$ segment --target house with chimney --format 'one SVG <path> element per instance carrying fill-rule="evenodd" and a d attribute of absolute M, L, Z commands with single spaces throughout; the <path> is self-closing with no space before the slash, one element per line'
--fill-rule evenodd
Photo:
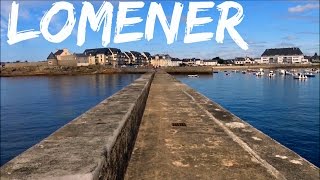
<path fill-rule="evenodd" d="M 294 47 L 291 48 L 282 48 L 266 49 L 262 55 L 261 56 L 261 63 L 265 63 L 267 62 L 273 64 L 277 63 L 278 64 L 294 64 L 303 62 L 304 56 L 300 48 Z"/>

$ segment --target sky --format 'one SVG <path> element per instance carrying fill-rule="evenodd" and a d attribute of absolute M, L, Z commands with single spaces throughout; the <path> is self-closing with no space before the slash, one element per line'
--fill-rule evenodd
<path fill-rule="evenodd" d="M 213 21 L 203 26 L 194 27 L 191 33 L 210 32 L 214 32 L 214 37 L 209 41 L 186 44 L 183 42 L 185 34 L 186 23 L 189 1 L 180 1 L 184 5 L 178 33 L 177 40 L 172 44 L 168 45 L 165 34 L 158 20 L 156 22 L 155 27 L 154 38 L 148 42 L 145 38 L 139 41 L 116 44 L 113 41 L 115 31 L 118 6 L 119 1 L 110 1 L 114 7 L 112 26 L 111 41 L 108 47 L 120 48 L 123 51 L 146 51 L 152 54 L 168 54 L 173 57 L 182 58 L 193 58 L 210 59 L 218 56 L 225 59 L 229 59 L 242 56 L 259 57 L 267 48 L 295 47 L 299 47 L 305 55 L 312 55 L 319 52 L 319 0 L 283 0 L 285 1 L 275 0 L 263 1 L 261 0 L 240 0 L 236 1 L 242 5 L 244 13 L 244 17 L 241 23 L 234 28 L 249 45 L 249 50 L 242 50 L 230 37 L 228 31 L 225 31 L 224 42 L 221 44 L 216 42 L 215 38 L 216 30 L 220 14 L 216 6 L 224 1 L 213 1 L 216 5 L 207 11 L 198 13 L 196 17 L 212 17 Z M 24 41 L 11 45 L 7 43 L 8 20 L 12 2 L 7 0 L 1 0 L 1 62 L 21 60 L 19 61 L 41 61 L 46 59 L 50 52 L 54 52 L 58 49 L 67 48 L 72 52 L 76 53 L 80 53 L 89 48 L 102 48 L 102 28 L 97 32 L 92 31 L 87 23 L 86 38 L 85 43 L 80 47 L 76 45 L 77 39 L 78 22 L 81 14 L 82 2 L 77 0 L 67 1 L 73 4 L 75 8 L 75 16 L 77 20 L 71 35 L 61 43 L 53 43 L 49 42 L 41 35 L 37 38 Z M 23 1 L 16 1 L 19 5 L 18 31 L 29 29 L 39 30 L 41 17 L 51 8 L 53 3 L 58 1 L 35 1 L 25 0 Z M 128 12 L 127 17 L 140 17 L 144 20 L 140 23 L 129 27 L 124 27 L 122 33 L 137 32 L 144 32 L 150 1 L 144 1 L 145 4 L 143 8 L 133 12 Z M 61 11 L 54 16 L 49 26 L 49 31 L 53 34 L 58 33 L 66 21 L 67 15 L 67 11 Z M 169 22 L 170 23 L 172 13 L 175 1 L 158 1 L 162 6 Z M 94 6 L 97 11 L 101 5 L 102 1 L 90 1 Z M 236 12 L 233 8 L 229 13 L 228 17 L 232 17 Z"/>

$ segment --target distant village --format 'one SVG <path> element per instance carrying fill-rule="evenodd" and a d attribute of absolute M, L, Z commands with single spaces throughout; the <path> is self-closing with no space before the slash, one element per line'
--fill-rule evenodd
<path fill-rule="evenodd" d="M 117 48 L 103 48 L 87 49 L 82 53 L 72 53 L 67 49 L 61 49 L 50 53 L 46 62 L 48 66 L 80 66 L 99 65 L 115 67 L 140 66 L 166 67 L 169 66 L 208 66 L 231 65 L 236 65 L 243 66 L 241 65 L 262 64 L 302 64 L 319 63 L 319 57 L 316 53 L 312 56 L 305 56 L 299 48 L 295 47 L 285 48 L 266 49 L 259 58 L 245 57 L 237 57 L 233 59 L 229 59 L 225 60 L 218 57 L 210 59 L 200 59 L 196 58 L 182 59 L 172 57 L 167 54 L 160 54 L 152 55 L 148 52 L 143 52 L 131 51 L 123 52 Z"/>

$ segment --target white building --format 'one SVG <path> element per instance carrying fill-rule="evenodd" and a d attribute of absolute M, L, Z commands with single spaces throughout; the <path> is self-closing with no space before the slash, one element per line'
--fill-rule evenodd
<path fill-rule="evenodd" d="M 154 56 L 151 60 L 151 64 L 155 67 L 165 67 L 173 65 L 171 63 L 171 57 L 169 55 L 165 54 L 158 54 Z"/>
<path fill-rule="evenodd" d="M 195 63 L 195 65 L 199 66 L 203 64 L 203 63 L 204 62 L 199 59 L 194 59 Z"/>
<path fill-rule="evenodd" d="M 300 63 L 303 61 L 304 57 L 303 53 L 302 52 L 299 48 L 295 47 L 291 48 L 284 48 L 266 49 L 264 52 L 261 56 L 261 62 L 266 63 L 264 62 L 273 63 L 283 64 L 287 63 L 291 64 Z"/>
<path fill-rule="evenodd" d="M 240 57 L 236 57 L 234 60 L 234 64 L 238 65 L 242 65 L 245 64 L 245 58 Z"/>
<path fill-rule="evenodd" d="M 217 64 L 218 64 L 216 60 L 203 60 L 203 65 L 206 66 L 217 66 Z"/>
<path fill-rule="evenodd" d="M 181 60 L 177 58 L 172 58 L 171 61 L 171 66 L 180 66 L 182 64 L 182 60 Z"/>
<path fill-rule="evenodd" d="M 245 57 L 244 65 L 245 64 L 254 64 L 255 63 L 254 59 L 253 59 L 249 57 Z"/>
<path fill-rule="evenodd" d="M 254 58 L 254 62 L 257 64 L 260 64 L 261 62 L 261 58 Z"/>

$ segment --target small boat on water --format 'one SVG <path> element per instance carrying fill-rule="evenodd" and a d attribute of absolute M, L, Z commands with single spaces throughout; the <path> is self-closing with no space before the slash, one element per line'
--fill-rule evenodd
<path fill-rule="evenodd" d="M 286 71 L 282 69 L 280 70 L 279 71 L 280 76 L 281 75 L 285 75 L 286 73 Z"/>
<path fill-rule="evenodd" d="M 315 74 L 311 73 L 312 72 L 308 72 L 304 74 L 305 76 L 310 77 L 315 77 Z"/>
<path fill-rule="evenodd" d="M 213 71 L 213 73 L 218 73 L 220 71 Z"/>
<path fill-rule="evenodd" d="M 242 71 L 242 74 L 246 74 L 246 71 Z"/>
<path fill-rule="evenodd" d="M 270 77 L 274 77 L 275 75 L 273 71 L 270 71 L 268 75 Z"/>
<path fill-rule="evenodd" d="M 287 71 L 285 71 L 285 75 L 293 75 L 291 72 Z"/>
<path fill-rule="evenodd" d="M 315 69 L 311 69 L 311 72 L 316 73 L 320 73 L 320 70 L 316 68 Z"/>
<path fill-rule="evenodd" d="M 261 71 L 254 74 L 257 76 L 259 76 L 259 77 L 264 75 L 264 72 Z"/>
<path fill-rule="evenodd" d="M 188 77 L 200 77 L 197 75 L 188 75 Z"/>
<path fill-rule="evenodd" d="M 305 79 L 309 78 L 305 75 L 300 73 L 298 73 L 294 75 L 293 78 L 296 79 Z"/>

